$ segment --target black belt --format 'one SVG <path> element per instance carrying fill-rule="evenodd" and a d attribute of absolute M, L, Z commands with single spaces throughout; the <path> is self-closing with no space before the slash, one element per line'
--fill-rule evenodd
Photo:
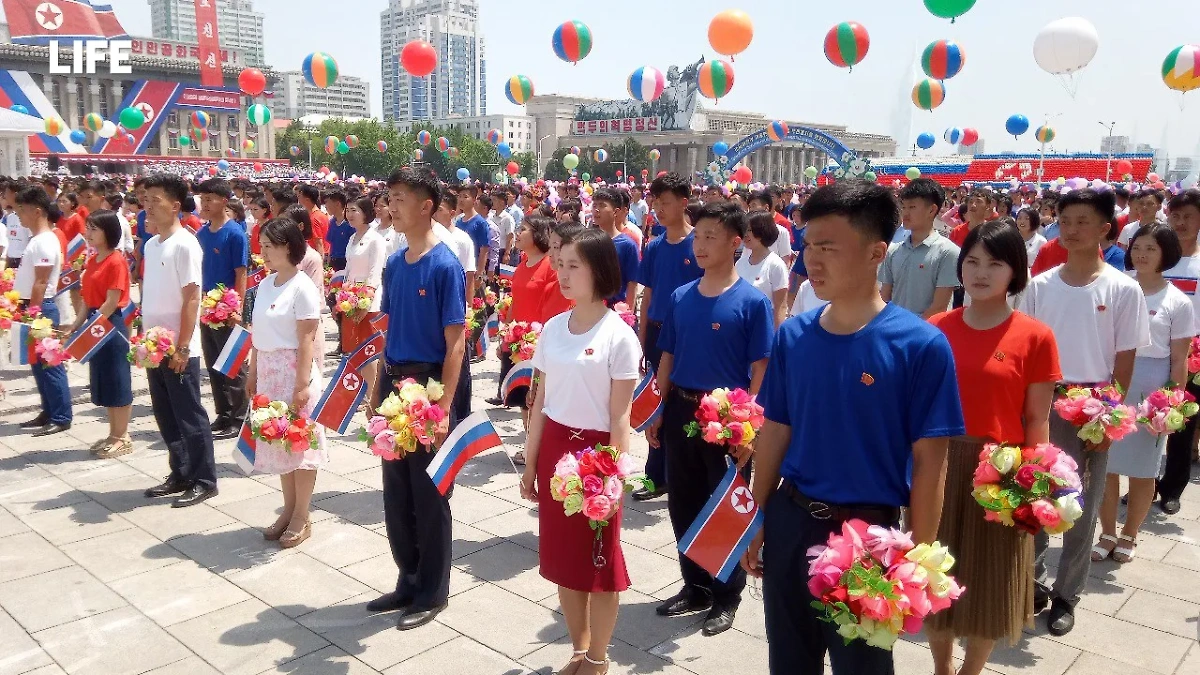
<path fill-rule="evenodd" d="M 433 372 L 440 372 L 443 364 L 437 363 L 405 362 L 401 363 L 387 362 L 384 366 L 384 370 L 389 376 L 398 377 L 402 377 Z"/>
<path fill-rule="evenodd" d="M 709 393 L 705 391 L 672 385 L 670 393 L 676 395 L 686 401 L 698 404 L 703 397 Z"/>
<path fill-rule="evenodd" d="M 790 481 L 786 480 L 782 484 L 782 489 L 786 495 L 803 508 L 815 519 L 824 520 L 844 521 L 857 518 L 873 524 L 889 524 L 899 522 L 900 509 L 896 507 L 864 504 L 838 505 L 812 500 L 799 491 Z"/>

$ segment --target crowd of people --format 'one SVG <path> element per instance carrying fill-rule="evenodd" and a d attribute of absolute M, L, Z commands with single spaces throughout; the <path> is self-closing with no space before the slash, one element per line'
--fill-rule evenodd
<path fill-rule="evenodd" d="M 662 617 L 704 612 L 703 634 L 716 635 L 732 627 L 750 575 L 762 578 L 771 673 L 821 673 L 827 653 L 835 673 L 893 673 L 893 652 L 843 637 L 812 607 L 808 553 L 851 519 L 908 529 L 916 543 L 943 542 L 958 559 L 953 572 L 967 592 L 925 624 L 938 675 L 954 673 L 953 642 L 965 639 L 964 675 L 981 673 L 998 641 L 1014 642 L 1043 610 L 1051 634 L 1069 633 L 1091 562 L 1134 560 L 1140 529 L 1157 498 L 1162 513 L 1176 514 L 1196 456 L 1195 418 L 1167 437 L 1142 431 L 1116 442 L 1087 443 L 1051 408 L 1057 386 L 1115 383 L 1132 402 L 1173 382 L 1198 395 L 1187 368 L 1189 345 L 1198 332 L 1200 190 L 994 190 L 917 179 L 896 190 L 854 179 L 817 187 L 768 186 L 732 191 L 664 172 L 647 185 L 445 184 L 422 172 L 401 168 L 381 183 L 293 183 L 153 174 L 133 181 L 25 178 L 0 180 L 7 261 L 21 302 L 68 332 L 99 312 L 128 338 L 124 318 L 135 285 L 142 327 L 174 330 L 177 348 L 168 363 L 146 371 L 154 416 L 169 451 L 168 476 L 145 495 L 187 508 L 218 493 L 213 439 L 238 435 L 256 393 L 309 414 L 324 388 L 322 356 L 348 355 L 370 338 L 376 318 L 388 317 L 383 360 L 364 367 L 369 413 L 404 379 L 441 382 L 452 428 L 470 413 L 472 356 L 464 325 L 476 299 L 501 292 L 511 299 L 507 320 L 542 324 L 530 385 L 487 399 L 488 405 L 521 407 L 526 431 L 519 493 L 539 506 L 540 573 L 556 585 L 572 644 L 564 675 L 605 674 L 622 592 L 630 587 L 617 508 L 599 534 L 553 501 L 551 484 L 560 458 L 598 444 L 629 449 L 634 388 L 644 373 L 655 372 L 664 412 L 647 426 L 649 485 L 632 494 L 639 501 L 664 498 L 677 541 L 695 521 L 732 462 L 741 469 L 766 520 L 735 571 L 723 581 L 680 554 L 681 588 L 656 607 Z M 427 475 L 431 451 L 382 462 L 385 529 L 398 570 L 396 588 L 366 605 L 371 612 L 398 611 L 397 628 L 415 630 L 448 606 L 453 506 Z M 1045 563 L 1050 538 L 987 520 L 971 489 L 980 453 L 987 443 L 1058 446 L 1081 468 L 1083 515 L 1065 535 L 1053 580 Z M 266 448 L 254 457 L 254 470 L 280 476 L 285 509 L 262 536 L 290 548 L 314 535 L 308 511 L 317 472 L 330 461 L 322 428 L 303 453 Z M 128 343 L 112 339 L 88 362 L 91 402 L 107 411 L 110 433 L 91 449 L 102 460 L 137 451 L 128 434 L 132 397 Z M 754 442 L 725 447 L 685 433 L 707 392 L 743 388 L 762 403 L 766 420 Z M 38 437 L 70 429 L 72 408 L 63 365 L 31 365 L 43 409 L 20 427 Z M 377 290 L 367 313 L 337 317 L 339 340 L 327 354 L 319 320 L 329 302 L 326 267 Z M 237 292 L 244 308 L 219 328 L 198 321 L 202 295 L 220 286 Z M 250 328 L 254 342 L 248 366 L 228 377 L 214 363 L 237 323 Z M 89 249 L 78 290 L 58 291 L 74 235 L 83 233 Z M 1122 475 L 1129 480 L 1125 521 L 1117 531 Z M 215 412 L 211 421 L 202 400 L 202 359 Z M 513 366 L 511 353 L 500 349 L 501 379 Z M 270 273 L 246 290 L 261 265 Z"/>

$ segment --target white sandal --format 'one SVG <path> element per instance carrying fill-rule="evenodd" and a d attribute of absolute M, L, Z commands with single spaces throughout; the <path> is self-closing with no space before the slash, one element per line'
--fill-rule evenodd
<path fill-rule="evenodd" d="M 591 659 L 585 652 L 584 659 L 588 664 L 595 666 L 603 666 L 604 670 L 600 671 L 602 675 L 606 675 L 608 671 L 610 663 L 610 659 L 607 657 L 599 661 Z"/>
<path fill-rule="evenodd" d="M 1122 542 L 1128 542 L 1128 545 L 1119 544 L 1114 548 L 1111 556 L 1113 560 L 1120 564 L 1125 564 L 1132 561 L 1135 557 L 1136 545 L 1136 536 L 1132 537 L 1125 535 L 1120 535 L 1118 539 Z"/>
<path fill-rule="evenodd" d="M 1099 542 L 1093 546 L 1091 554 L 1091 562 L 1100 562 L 1111 556 L 1119 543 L 1118 538 L 1112 535 L 1105 534 L 1101 534 L 1099 538 Z M 1110 542 L 1113 546 L 1110 548 L 1106 548 L 1101 545 L 1104 542 Z"/>

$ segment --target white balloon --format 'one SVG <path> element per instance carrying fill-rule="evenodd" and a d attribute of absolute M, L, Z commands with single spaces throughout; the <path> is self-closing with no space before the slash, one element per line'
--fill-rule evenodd
<path fill-rule="evenodd" d="M 1033 47 L 1035 61 L 1044 70 L 1052 74 L 1059 75 L 1072 73 L 1086 67 L 1094 57 L 1099 47 L 1099 36 L 1095 27 L 1090 21 L 1080 17 L 1068 17 L 1051 22 L 1041 29 L 1035 39 Z"/>
<path fill-rule="evenodd" d="M 105 120 L 102 125 L 101 129 L 96 133 L 103 138 L 111 138 L 117 133 L 117 127 L 111 120 Z"/>

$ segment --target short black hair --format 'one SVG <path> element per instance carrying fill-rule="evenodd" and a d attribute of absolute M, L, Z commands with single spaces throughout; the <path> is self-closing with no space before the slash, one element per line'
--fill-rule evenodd
<path fill-rule="evenodd" d="M 244 203 L 236 197 L 229 200 L 226 207 L 234 213 L 234 219 L 240 223 L 244 223 L 246 220 L 246 209 Z"/>
<path fill-rule="evenodd" d="M 764 211 L 749 213 L 747 219 L 749 232 L 765 246 L 768 248 L 775 244 L 779 236 L 779 231 L 778 226 L 775 222 L 773 213 Z"/>
<path fill-rule="evenodd" d="M 34 206 L 38 208 L 48 215 L 50 212 L 52 201 L 49 195 L 40 186 L 32 185 L 27 185 L 18 189 L 15 194 L 15 203 L 19 205 L 25 205 Z"/>
<path fill-rule="evenodd" d="M 65 199 L 70 202 L 72 207 L 74 208 L 78 207 L 79 203 L 78 195 L 74 192 L 67 191 L 69 192 L 64 192 L 59 195 L 59 198 Z"/>
<path fill-rule="evenodd" d="M 1029 265 L 1027 249 L 1023 238 L 1015 227 L 998 220 L 983 223 L 969 232 L 961 247 L 956 269 L 958 278 L 961 284 L 963 264 L 970 251 L 979 243 L 990 256 L 1007 264 L 1014 272 L 1007 289 L 1008 296 L 1018 294 L 1026 288 L 1029 278 Z"/>
<path fill-rule="evenodd" d="M 1131 195 L 1130 191 L 1125 187 L 1119 185 L 1113 188 L 1114 195 L 1119 199 L 1128 199 Z"/>
<path fill-rule="evenodd" d="M 180 204 L 182 209 L 188 198 L 188 187 L 184 180 L 179 176 L 166 173 L 156 173 L 147 177 L 142 185 L 145 190 L 160 189 L 170 198 Z"/>
<path fill-rule="evenodd" d="M 271 197 L 281 206 L 281 211 L 288 205 L 297 203 L 297 197 L 293 191 L 284 187 L 278 187 L 270 190 Z"/>
<path fill-rule="evenodd" d="M 1031 231 L 1036 232 L 1040 226 L 1041 222 L 1040 214 L 1036 208 L 1026 207 L 1019 210 L 1017 214 L 1018 218 L 1023 214 L 1028 216 L 1030 223 Z"/>
<path fill-rule="evenodd" d="M 846 179 L 819 188 L 812 193 L 801 209 L 803 222 L 810 222 L 815 218 L 834 215 L 845 217 L 853 227 L 873 241 L 890 242 L 894 237 L 900 218 L 898 205 L 890 190 L 875 183 L 857 179 Z"/>
<path fill-rule="evenodd" d="M 1168 203 L 1168 207 L 1169 211 L 1173 212 L 1189 206 L 1193 207 L 1200 211 L 1200 189 L 1196 188 L 1189 188 L 1178 193 L 1172 197 Z"/>
<path fill-rule="evenodd" d="M 231 188 L 228 182 L 219 178 L 211 178 L 200 183 L 196 188 L 195 192 L 200 195 L 209 194 L 217 196 L 227 200 L 234 196 Z"/>
<path fill-rule="evenodd" d="M 621 270 L 615 246 L 608 234 L 596 228 L 583 228 L 568 241 L 564 239 L 563 246 L 570 244 L 575 246 L 580 256 L 591 271 L 593 282 L 593 291 L 596 297 L 601 299 L 613 297 L 621 291 Z"/>
<path fill-rule="evenodd" d="M 690 201 L 685 208 L 685 213 L 689 222 L 694 226 L 697 221 L 698 221 L 700 212 L 704 205 L 701 201 L 696 200 L 694 201 Z"/>
<path fill-rule="evenodd" d="M 1146 197 L 1151 197 L 1155 199 L 1157 203 L 1161 205 L 1165 201 L 1162 192 L 1153 188 L 1143 188 L 1136 193 L 1133 197 L 1134 200 L 1139 200 Z"/>
<path fill-rule="evenodd" d="M 296 223 L 299 227 L 305 241 L 310 240 L 313 236 L 313 231 L 311 215 L 305 207 L 299 204 L 290 204 L 279 214 L 278 218 L 288 219 Z"/>
<path fill-rule="evenodd" d="M 536 215 L 532 215 L 523 219 L 522 226 L 529 229 L 534 245 L 543 253 L 549 251 L 550 247 L 549 235 L 555 224 L 553 220 L 544 216 Z"/>
<path fill-rule="evenodd" d="M 672 193 L 682 199 L 688 199 L 691 194 L 690 184 L 687 179 L 678 173 L 674 172 L 669 172 L 655 178 L 650 185 L 650 192 L 652 196 L 656 198 L 666 193 Z"/>
<path fill-rule="evenodd" d="M 735 204 L 724 201 L 704 205 L 698 213 L 696 222 L 706 219 L 714 219 L 731 235 L 745 239 L 747 230 L 746 213 Z"/>
<path fill-rule="evenodd" d="M 287 247 L 289 261 L 294 265 L 299 265 L 303 260 L 306 254 L 307 244 L 300 225 L 293 218 L 283 217 L 268 220 L 260 229 L 260 239 L 269 242 L 273 245 Z"/>
<path fill-rule="evenodd" d="M 104 234 L 106 244 L 109 249 L 116 249 L 120 244 L 122 237 L 122 230 L 120 222 L 115 212 L 110 210 L 102 209 L 90 214 L 87 223 L 89 227 L 94 227 L 99 230 Z"/>
<path fill-rule="evenodd" d="M 980 198 L 985 200 L 994 204 L 996 201 L 996 195 L 989 189 L 978 187 L 970 190 L 968 194 L 968 200 L 972 198 Z"/>
<path fill-rule="evenodd" d="M 319 205 L 321 202 L 321 194 L 319 189 L 317 186 L 310 184 L 302 184 L 297 187 L 295 191 L 298 195 L 303 197 L 314 203 Z"/>
<path fill-rule="evenodd" d="M 899 200 L 913 200 L 920 199 L 935 205 L 940 210 L 945 202 L 945 192 L 941 185 L 929 178 L 918 178 L 911 181 L 899 191 Z"/>
<path fill-rule="evenodd" d="M 349 203 L 357 208 L 363 213 L 365 222 L 369 224 L 375 220 L 376 216 L 376 212 L 373 200 L 367 196 L 362 196 Z"/>
<path fill-rule="evenodd" d="M 748 205 L 754 201 L 760 202 L 770 208 L 772 204 L 772 200 L 770 194 L 765 190 L 758 190 L 760 191 L 751 192 L 746 200 Z"/>
<path fill-rule="evenodd" d="M 104 196 L 104 198 L 110 210 L 115 210 L 120 209 L 125 202 L 125 197 L 118 193 L 112 193 Z M 132 203 L 137 204 L 136 198 L 132 198 Z"/>
<path fill-rule="evenodd" d="M 621 208 L 621 201 L 617 189 L 606 187 L 593 191 L 592 198 L 593 203 L 601 201 L 610 204 L 614 209 Z"/>
<path fill-rule="evenodd" d="M 582 224 L 574 221 L 559 223 L 552 223 L 552 233 L 560 237 L 561 244 L 565 245 L 573 240 L 575 236 L 586 229 Z"/>
<path fill-rule="evenodd" d="M 567 198 L 560 201 L 556 209 L 556 213 L 561 212 L 565 212 L 570 213 L 574 221 L 578 221 L 582 210 L 582 204 L 580 200 Z"/>
<path fill-rule="evenodd" d="M 346 193 L 338 189 L 328 191 L 325 196 L 325 201 L 327 202 L 332 200 L 339 203 L 344 208 L 348 203 L 348 199 Z"/>
<path fill-rule="evenodd" d="M 398 185 L 419 193 L 425 198 L 432 201 L 431 211 L 437 211 L 442 199 L 441 187 L 433 174 L 418 172 L 410 168 L 401 168 L 392 172 L 386 182 L 386 188 L 391 188 Z"/>
<path fill-rule="evenodd" d="M 476 197 L 476 201 L 484 206 L 488 211 L 492 211 L 493 203 L 492 198 L 486 194 L 481 194 Z"/>
<path fill-rule="evenodd" d="M 1109 222 L 1113 219 L 1116 205 L 1114 196 L 1109 190 L 1101 191 L 1090 188 L 1085 188 L 1070 191 L 1057 202 L 1057 209 L 1060 214 L 1069 206 L 1085 206 L 1091 208 L 1103 218 L 1105 222 Z"/>
<path fill-rule="evenodd" d="M 1182 248 L 1178 236 L 1170 226 L 1159 223 L 1152 223 L 1144 226 L 1140 226 L 1130 240 L 1124 256 L 1124 266 L 1126 270 L 1134 270 L 1132 250 L 1134 244 L 1140 237 L 1152 237 L 1161 249 L 1162 255 L 1157 271 L 1161 273 L 1165 270 L 1173 268 L 1182 258 Z"/>

